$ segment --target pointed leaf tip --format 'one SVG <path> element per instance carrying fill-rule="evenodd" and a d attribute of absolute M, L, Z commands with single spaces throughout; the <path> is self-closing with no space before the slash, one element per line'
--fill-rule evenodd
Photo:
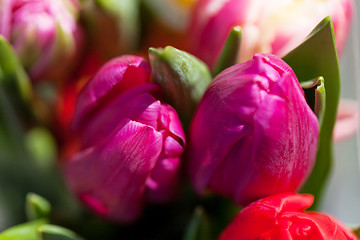
<path fill-rule="evenodd" d="M 211 236 L 210 224 L 208 218 L 205 213 L 204 209 L 200 206 L 199 206 L 195 208 L 191 221 L 190 221 L 185 233 L 183 240 L 207 240 L 212 239 Z"/>
<path fill-rule="evenodd" d="M 151 55 L 160 55 L 162 51 L 161 50 L 156 48 L 151 47 L 148 49 L 148 53 Z"/>
<path fill-rule="evenodd" d="M 32 89 L 31 85 L 30 80 L 22 66 L 12 47 L 5 38 L 0 35 L 0 67 L 3 72 L 3 76 L 0 80 L 0 82 L 4 87 L 6 89 L 14 95 L 14 99 L 16 97 L 21 104 L 27 105 L 31 98 L 33 93 L 32 94 Z"/>
<path fill-rule="evenodd" d="M 44 198 L 34 193 L 28 193 L 26 197 L 26 205 L 25 207 L 26 213 L 28 220 L 34 220 L 49 217 L 51 209 L 51 206 L 49 202 Z"/>
<path fill-rule="evenodd" d="M 240 49 L 242 36 L 242 31 L 240 26 L 235 26 L 230 31 L 226 41 L 223 48 L 213 72 L 214 77 L 215 76 L 225 69 L 237 63 L 238 58 L 240 53 Z"/>

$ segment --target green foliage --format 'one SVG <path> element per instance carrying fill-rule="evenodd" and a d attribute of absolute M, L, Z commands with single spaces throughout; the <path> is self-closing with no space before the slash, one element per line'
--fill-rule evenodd
<path fill-rule="evenodd" d="M 332 135 L 335 122 L 340 92 L 340 77 L 338 60 L 335 43 L 333 26 L 331 20 L 328 16 L 316 27 L 303 43 L 284 57 L 283 59 L 292 67 L 300 82 L 307 81 L 322 76 L 324 80 L 324 86 L 317 91 L 318 97 L 323 98 L 322 111 L 323 113 L 319 119 L 320 125 L 320 131 L 315 165 L 309 178 L 303 187 L 302 192 L 314 194 L 315 198 L 314 208 L 319 201 L 331 167 L 332 161 Z"/>
<path fill-rule="evenodd" d="M 42 225 L 47 223 L 47 219 L 42 219 L 34 221 L 18 225 L 10 228 L 0 234 L 0 240 L 38 240 L 37 228 Z"/>
<path fill-rule="evenodd" d="M 26 203 L 25 207 L 26 213 L 28 220 L 35 220 L 49 217 L 51 209 L 51 206 L 49 202 L 44 198 L 36 194 L 32 193 L 28 193 L 26 197 Z"/>
<path fill-rule="evenodd" d="M 188 226 L 185 234 L 183 240 L 207 240 L 214 239 L 210 236 L 212 235 L 209 221 L 202 207 L 197 207 L 194 212 L 193 216 Z"/>
<path fill-rule="evenodd" d="M 215 76 L 225 69 L 237 63 L 240 50 L 242 36 L 242 32 L 240 26 L 237 26 L 233 27 L 229 34 L 220 56 L 216 65 L 214 69 L 213 74 Z"/>

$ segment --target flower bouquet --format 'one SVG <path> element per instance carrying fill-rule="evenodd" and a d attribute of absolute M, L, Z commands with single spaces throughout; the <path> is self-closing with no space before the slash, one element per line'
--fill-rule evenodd
<path fill-rule="evenodd" d="M 329 203 L 340 204 L 328 189 L 340 155 L 332 154 L 343 140 L 353 139 L 358 126 L 358 106 L 356 101 L 340 99 L 340 86 L 350 80 L 342 79 L 342 61 L 349 35 L 353 36 L 353 47 L 358 51 L 355 3 L 351 0 L 290 0 L 118 0 L 0 0 L 0 240 L 150 239 L 218 240 L 293 239 L 360 239 L 360 219 L 350 221 L 325 206 Z M 358 52 L 353 53 L 353 67 L 348 71 L 356 77 L 359 60 Z M 355 215 L 360 215 L 357 206 L 349 206 Z M 346 154 L 356 157 L 356 148 Z"/>

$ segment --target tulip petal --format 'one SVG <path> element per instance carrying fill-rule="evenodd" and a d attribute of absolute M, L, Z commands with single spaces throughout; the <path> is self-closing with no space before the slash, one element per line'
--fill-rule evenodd
<path fill-rule="evenodd" d="M 184 151 L 185 143 L 185 135 L 183 131 L 179 120 L 174 109 L 168 105 L 162 104 L 159 119 L 159 125 L 157 130 L 163 134 L 163 149 L 158 161 L 147 183 L 147 196 L 150 201 L 161 203 L 162 202 L 166 202 L 174 198 L 179 186 L 178 185 L 180 174 L 180 166 L 181 156 Z"/>
<path fill-rule="evenodd" d="M 145 184 L 153 169 L 160 154 L 162 147 L 162 138 L 161 134 L 151 127 L 129 120 L 123 120 L 119 125 L 108 137 L 92 148 L 87 149 L 70 159 L 65 165 L 65 173 L 70 186 L 78 196 L 91 196 L 95 205 L 100 207 L 99 214 L 103 213 L 108 218 L 122 222 L 130 222 L 136 219 L 141 212 L 144 198 Z"/>
<path fill-rule="evenodd" d="M 255 53 L 270 53 L 282 57 L 304 41 L 315 25 L 328 15 L 333 19 L 337 49 L 339 55 L 344 48 L 354 14 L 354 0 L 308 1 L 294 1 L 272 0 L 270 6 L 267 0 L 199 0 L 195 6 L 189 26 L 188 41 L 191 51 L 198 57 L 207 63 L 213 71 L 226 40 L 226 38 L 233 27 L 240 26 L 242 30 L 243 34 L 241 45 L 240 57 L 237 59 L 238 63 L 249 60 Z"/>
<path fill-rule="evenodd" d="M 317 118 L 312 112 L 302 96 L 303 94 L 297 82 L 289 75 L 285 75 L 282 79 L 277 82 L 258 108 L 254 116 L 254 131 L 253 135 L 256 140 L 253 145 L 251 163 L 244 179 L 238 186 L 236 198 L 237 202 L 248 202 L 272 194 L 287 191 L 295 191 L 303 182 L 310 172 L 314 163 L 317 146 L 317 138 L 319 130 Z M 243 199 L 245 191 L 247 199 Z"/>
<path fill-rule="evenodd" d="M 11 15 L 12 3 L 14 1 L 10 0 L 2 0 L 0 7 L 0 35 L 7 39 L 9 42 L 10 38 Z"/>
<path fill-rule="evenodd" d="M 119 96 L 106 106 L 98 110 L 96 114 L 92 118 L 88 119 L 88 122 L 82 126 L 82 133 L 83 143 L 85 147 L 90 146 L 95 143 L 100 139 L 108 135 L 118 124 L 121 119 L 131 119 L 144 124 L 157 128 L 159 112 L 160 110 L 160 103 L 148 92 L 155 89 L 156 85 L 148 83 L 149 84 L 144 84 L 134 88 Z"/>
<path fill-rule="evenodd" d="M 185 145 L 185 134 L 182 128 L 182 125 L 179 118 L 178 117 L 176 111 L 170 106 L 166 104 L 162 104 L 161 106 L 160 117 L 159 122 L 160 122 L 159 126 L 159 130 L 161 129 L 165 129 L 168 131 L 165 136 L 169 136 L 173 139 L 177 141 L 180 146 L 184 147 Z M 169 156 L 174 156 L 179 154 L 179 152 L 178 151 L 171 153 L 169 152 L 171 148 L 168 146 L 165 150 L 165 154 Z M 173 149 L 179 149 L 178 145 L 174 143 L 171 139 L 166 138 L 165 142 L 171 143 L 171 146 L 177 146 Z"/>
<path fill-rule="evenodd" d="M 224 44 L 229 33 L 234 26 L 239 25 L 243 28 L 243 23 L 247 21 L 251 22 L 251 16 L 258 16 L 260 12 L 254 12 L 255 8 L 254 7 L 256 1 L 254 1 L 220 0 L 222 1 L 212 0 L 203 0 L 198 2 L 194 10 L 193 17 L 190 23 L 189 40 L 189 44 L 193 53 L 208 64 L 212 70 L 218 58 L 223 45 Z"/>
<path fill-rule="evenodd" d="M 232 163 L 235 162 L 236 166 L 220 167 L 220 164 L 227 164 L 224 159 L 228 154 L 238 159 L 240 155 L 247 159 L 247 151 L 242 150 L 251 145 L 252 121 L 252 117 L 255 112 L 258 105 L 266 94 L 266 90 L 269 86 L 269 81 L 265 78 L 252 73 L 253 65 L 235 65 L 218 75 L 208 89 L 199 105 L 198 109 L 192 122 L 190 133 L 189 156 L 190 156 L 189 169 L 190 175 L 197 190 L 201 192 L 205 189 L 215 171 L 222 177 L 212 181 L 212 186 L 218 190 L 223 189 L 221 192 L 227 195 L 232 195 L 230 190 L 235 182 L 231 175 L 226 173 L 232 169 L 239 169 L 239 171 L 245 167 L 241 161 L 229 161 Z M 244 76 L 238 77 L 237 72 L 244 72 Z M 254 78 L 258 84 L 252 84 Z M 236 179 L 242 174 L 237 173 Z M 236 143 L 237 147 L 233 147 Z"/>
<path fill-rule="evenodd" d="M 178 191 L 179 187 L 180 167 L 180 157 L 175 157 L 173 158 L 159 158 L 153 172 L 151 174 L 147 181 L 146 198 L 151 202 L 159 203 L 163 203 L 168 202 L 173 199 Z"/>
<path fill-rule="evenodd" d="M 112 60 L 103 66 L 98 72 L 88 83 L 83 89 L 78 98 L 76 114 L 74 118 L 74 128 L 77 129 L 83 124 L 85 118 L 92 114 L 100 104 L 100 102 L 111 102 L 115 97 L 136 86 L 149 81 L 150 73 L 150 66 L 143 58 L 129 55 L 124 55 L 126 56 L 119 57 Z"/>

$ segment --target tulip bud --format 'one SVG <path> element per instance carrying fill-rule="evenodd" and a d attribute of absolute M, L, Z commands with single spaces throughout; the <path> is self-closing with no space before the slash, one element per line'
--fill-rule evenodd
<path fill-rule="evenodd" d="M 121 222 L 130 222 L 135 220 L 141 213 L 144 203 L 149 202 L 162 203 L 171 200 L 176 193 L 180 167 L 180 157 L 184 149 L 185 141 L 185 136 L 178 117 L 174 109 L 168 105 L 162 103 L 154 97 L 159 94 L 159 86 L 149 82 L 150 74 L 150 66 L 143 58 L 134 56 L 124 56 L 112 60 L 105 64 L 83 89 L 78 98 L 73 127 L 79 133 L 81 149 L 65 163 L 65 174 L 70 187 L 78 197 L 97 213 L 107 218 Z"/>
<path fill-rule="evenodd" d="M 0 20 L 1 18 L 0 32 L 12 45 L 26 70 L 30 73 L 31 77 L 35 80 L 42 78 L 55 78 L 57 74 L 63 73 L 69 65 L 67 65 L 75 56 L 78 50 L 82 37 L 80 28 L 76 21 L 79 9 L 77 1 L 65 0 L 55 0 L 51 1 L 45 0 L 2 0 L 0 3 Z"/>
<path fill-rule="evenodd" d="M 265 196 L 286 191 L 294 191 L 299 188 L 309 174 L 314 164 L 319 130 L 319 126 L 317 118 L 305 101 L 304 94 L 293 71 L 284 61 L 273 55 L 257 54 L 250 61 L 235 65 L 225 70 L 216 77 L 210 85 L 199 105 L 190 127 L 189 162 L 188 168 L 192 182 L 196 189 L 200 193 L 207 189 L 233 198 L 237 204 L 245 204 Z"/>
<path fill-rule="evenodd" d="M 211 74 L 206 64 L 186 52 L 182 51 L 170 46 L 168 46 L 163 49 L 159 49 L 149 48 L 149 57 L 154 77 L 154 81 L 162 87 L 166 99 L 179 113 L 182 118 L 183 123 L 188 126 L 196 107 L 212 79 Z"/>
<path fill-rule="evenodd" d="M 306 194 L 284 193 L 265 198 L 252 203 L 243 209 L 235 218 L 219 237 L 219 240 L 236 240 L 240 239 L 244 240 L 267 239 L 303 239 L 316 240 L 321 239 L 354 240 L 358 239 L 351 231 L 338 220 L 331 216 L 317 212 L 303 211 L 312 205 L 314 199 L 312 195 Z"/>
<path fill-rule="evenodd" d="M 353 0 L 331 0 L 319 1 L 313 0 L 299 1 L 293 0 L 289 1 L 277 0 L 273 0 L 270 5 L 267 0 L 231 0 L 227 1 L 215 0 L 200 0 L 195 7 L 189 29 L 189 43 L 192 53 L 204 61 L 212 68 L 214 68 L 227 37 L 231 29 L 235 26 L 240 26 L 242 30 L 242 40 L 238 62 L 249 60 L 256 53 L 271 53 L 276 55 L 282 57 L 301 43 L 311 31 L 321 20 L 327 16 L 331 17 L 333 21 L 338 53 L 341 53 L 345 45 L 351 22 L 353 13 Z"/>

